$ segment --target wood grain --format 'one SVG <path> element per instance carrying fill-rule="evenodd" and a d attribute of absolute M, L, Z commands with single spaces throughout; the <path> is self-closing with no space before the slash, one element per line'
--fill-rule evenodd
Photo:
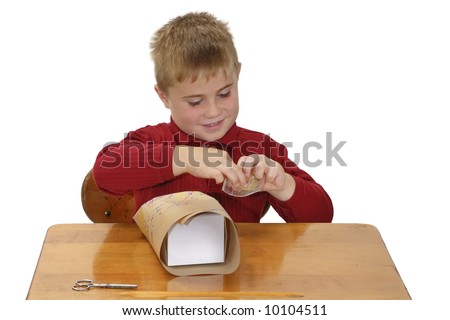
<path fill-rule="evenodd" d="M 309 299 L 410 299 L 408 292 L 393 262 L 377 229 L 371 225 L 359 224 L 238 224 L 241 252 L 241 262 L 236 272 L 228 275 L 209 275 L 178 277 L 169 274 L 161 265 L 149 243 L 135 224 L 103 224 L 78 224 L 56 225 L 49 228 L 29 291 L 27 299 Z M 138 283 L 138 288 L 133 290 L 121 289 L 112 290 L 97 288 L 79 293 L 71 289 L 75 281 L 87 277 L 98 283 Z"/>

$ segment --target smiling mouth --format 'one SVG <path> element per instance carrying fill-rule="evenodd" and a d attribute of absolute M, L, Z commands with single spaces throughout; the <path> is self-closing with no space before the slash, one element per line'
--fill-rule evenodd
<path fill-rule="evenodd" d="M 221 124 L 222 120 L 220 120 L 220 121 L 208 124 L 202 125 L 208 128 L 212 128 L 217 126 Z"/>

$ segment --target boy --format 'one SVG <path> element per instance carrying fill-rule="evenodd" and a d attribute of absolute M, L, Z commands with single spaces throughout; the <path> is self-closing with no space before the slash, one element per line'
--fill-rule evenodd
<path fill-rule="evenodd" d="M 232 37 L 226 24 L 207 13 L 189 13 L 171 20 L 156 32 L 151 43 L 151 52 L 155 67 L 156 84 L 155 90 L 163 103 L 171 112 L 170 122 L 142 128 L 129 133 L 120 143 L 107 146 L 98 155 L 93 170 L 94 179 L 101 190 L 118 195 L 133 190 L 135 199 L 136 210 L 145 202 L 160 195 L 191 190 L 201 191 L 217 199 L 235 222 L 259 222 L 265 211 L 267 204 L 271 205 L 286 222 L 331 222 L 333 215 L 332 203 L 326 192 L 305 172 L 299 169 L 287 156 L 287 149 L 264 134 L 237 127 L 236 122 L 239 108 L 238 93 L 238 82 L 240 66 Z M 226 178 L 235 191 L 246 188 L 251 175 L 262 182 L 262 191 L 246 197 L 235 197 L 222 192 L 222 184 Z"/>

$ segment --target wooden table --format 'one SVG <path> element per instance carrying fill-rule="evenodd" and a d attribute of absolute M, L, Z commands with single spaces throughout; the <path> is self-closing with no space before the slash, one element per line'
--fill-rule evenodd
<path fill-rule="evenodd" d="M 177 277 L 170 274 L 162 267 L 150 244 L 135 224 L 69 224 L 55 225 L 49 228 L 28 294 L 27 299 L 309 299 L 411 299 L 377 229 L 371 225 L 359 224 L 265 224 L 238 224 L 241 252 L 241 260 L 238 270 L 231 274 Z M 110 289 L 94 288 L 88 291 L 78 292 L 71 289 L 75 280 L 89 278 L 99 283 L 138 283 L 138 289 Z"/>

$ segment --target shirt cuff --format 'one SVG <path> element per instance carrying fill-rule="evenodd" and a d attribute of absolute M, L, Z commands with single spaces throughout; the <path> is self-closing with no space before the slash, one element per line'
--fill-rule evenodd
<path fill-rule="evenodd" d="M 289 199 L 285 201 L 276 200 L 279 206 L 283 209 L 294 209 L 300 206 L 302 203 L 304 195 L 304 182 L 303 180 L 299 178 L 294 176 L 295 185 L 295 189 L 293 194 L 290 199 Z"/>

